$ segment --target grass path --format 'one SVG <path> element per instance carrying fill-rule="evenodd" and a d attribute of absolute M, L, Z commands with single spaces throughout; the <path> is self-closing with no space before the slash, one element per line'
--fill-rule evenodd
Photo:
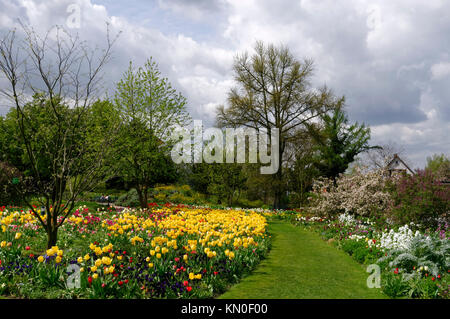
<path fill-rule="evenodd" d="M 267 258 L 260 263 L 253 273 L 219 297 L 233 299 L 264 299 L 343 298 L 354 298 L 363 299 L 385 298 L 378 288 L 369 289 L 366 284 L 368 274 L 363 266 L 359 264 L 344 252 L 337 249 L 321 239 L 317 234 L 294 226 L 286 222 L 277 221 L 270 223 L 269 230 L 273 237 L 272 249 Z"/>

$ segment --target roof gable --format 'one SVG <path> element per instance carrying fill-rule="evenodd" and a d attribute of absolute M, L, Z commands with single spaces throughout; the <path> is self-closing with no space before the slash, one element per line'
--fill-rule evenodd
<path fill-rule="evenodd" d="M 394 154 L 394 156 L 392 160 L 386 165 L 387 170 L 392 171 L 405 171 L 409 174 L 414 174 L 414 171 L 410 169 L 408 165 L 397 155 L 399 154 Z"/>

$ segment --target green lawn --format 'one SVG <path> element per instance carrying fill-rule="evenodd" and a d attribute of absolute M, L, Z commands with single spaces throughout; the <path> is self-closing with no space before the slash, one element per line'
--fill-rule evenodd
<path fill-rule="evenodd" d="M 337 249 L 321 239 L 317 234 L 294 226 L 286 222 L 277 221 L 270 223 L 269 230 L 273 237 L 273 246 L 268 258 L 263 261 L 252 274 L 245 278 L 220 297 L 232 299 L 267 299 L 338 298 L 377 299 L 386 297 L 381 293 L 381 289 L 369 289 L 365 283 L 369 274 L 365 272 L 365 267 L 359 264 L 344 252 Z"/>

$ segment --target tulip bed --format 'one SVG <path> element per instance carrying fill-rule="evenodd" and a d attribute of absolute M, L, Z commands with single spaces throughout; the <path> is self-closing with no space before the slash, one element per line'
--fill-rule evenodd
<path fill-rule="evenodd" d="M 47 249 L 45 232 L 30 211 L 8 208 L 3 208 L 0 213 L 0 295 L 33 298 L 211 298 L 225 291 L 228 287 L 254 268 L 267 253 L 270 247 L 270 237 L 266 232 L 267 222 L 263 214 L 253 211 L 203 208 L 168 204 L 161 206 L 155 205 L 149 210 L 126 209 L 120 212 L 112 210 L 91 211 L 83 206 L 75 211 L 58 231 L 58 246 Z"/>

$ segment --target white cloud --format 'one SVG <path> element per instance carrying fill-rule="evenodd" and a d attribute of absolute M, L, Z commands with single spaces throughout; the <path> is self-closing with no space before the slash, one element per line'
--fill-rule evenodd
<path fill-rule="evenodd" d="M 432 80 L 439 80 L 449 75 L 450 75 L 450 62 L 439 62 L 441 63 L 433 64 L 431 67 Z"/>

